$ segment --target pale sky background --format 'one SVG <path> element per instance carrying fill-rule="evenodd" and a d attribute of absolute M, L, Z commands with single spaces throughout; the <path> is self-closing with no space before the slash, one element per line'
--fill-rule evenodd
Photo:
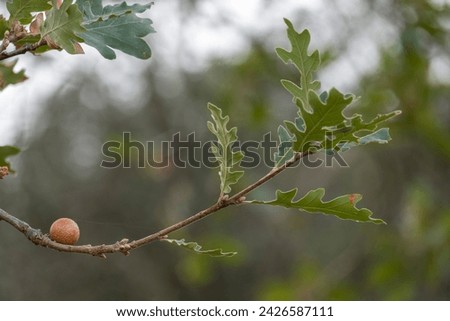
<path fill-rule="evenodd" d="M 19 57 L 16 71 L 23 68 L 30 79 L 23 83 L 9 87 L 0 93 L 0 145 L 13 144 L 19 132 L 26 135 L 27 128 L 31 128 L 42 103 L 64 83 L 70 80 L 71 73 L 80 69 L 95 70 L 100 74 L 108 89 L 108 94 L 124 108 L 133 109 L 133 99 L 138 99 L 142 90 L 139 86 L 139 71 L 145 68 L 155 60 L 162 61 L 166 69 L 160 76 L 165 77 L 175 70 L 174 66 L 181 66 L 186 69 L 199 70 L 206 67 L 211 57 L 223 59 L 225 63 L 242 57 L 249 48 L 242 31 L 252 35 L 266 35 L 267 46 L 286 47 L 287 39 L 279 37 L 285 29 L 283 18 L 295 19 L 292 15 L 296 8 L 303 8 L 311 13 L 302 25 L 295 28 L 309 28 L 312 35 L 312 46 L 320 48 L 327 44 L 333 45 L 333 39 L 338 23 L 336 15 L 325 8 L 325 2 L 320 0 L 291 0 L 277 1 L 249 0 L 241 1 L 237 0 L 225 1 L 207 0 L 201 1 L 199 14 L 195 16 L 183 15 L 183 0 L 156 0 L 154 6 L 144 16 L 152 19 L 157 33 L 147 37 L 153 52 L 152 59 L 142 61 L 117 52 L 118 59 L 110 61 L 105 59 L 93 48 L 83 45 L 86 54 L 73 56 L 63 52 L 52 52 L 39 57 L 28 54 Z M 349 42 L 350 53 L 330 66 L 321 75 L 323 88 L 334 86 L 344 89 L 352 86 L 357 80 L 360 74 L 375 67 L 378 61 L 377 46 L 389 46 L 396 37 L 395 29 L 380 18 L 375 17 L 356 35 L 351 35 Z M 348 15 L 348 19 L 361 14 L 361 10 L 365 10 L 361 0 L 337 0 L 340 9 Z M 448 64 L 438 63 L 435 69 L 441 78 L 450 73 Z M 0 12 L 8 17 L 3 0 L 0 5 Z M 266 4 L 270 2 L 270 10 L 262 10 Z M 215 22 L 226 17 L 226 24 Z"/>

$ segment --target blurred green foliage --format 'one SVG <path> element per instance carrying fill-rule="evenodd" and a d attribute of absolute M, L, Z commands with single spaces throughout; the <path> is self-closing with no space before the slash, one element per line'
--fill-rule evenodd
<path fill-rule="evenodd" d="M 449 64 L 450 43 L 448 26 L 450 7 L 425 0 L 403 1 L 364 2 L 365 8 L 354 21 L 342 19 L 348 24 L 346 33 L 336 32 L 336 43 L 342 43 L 365 22 L 375 15 L 393 23 L 397 38 L 388 46 L 380 47 L 378 66 L 363 74 L 353 89 L 362 97 L 357 104 L 370 115 L 402 108 L 403 114 L 390 125 L 393 142 L 384 146 L 368 146 L 343 154 L 351 168 L 294 169 L 253 193 L 255 198 L 271 199 L 275 187 L 301 186 L 301 192 L 324 186 L 332 194 L 359 192 L 366 196 L 362 203 L 387 222 L 386 226 L 339 221 L 333 218 L 257 206 L 227 209 L 170 236 L 196 241 L 208 248 L 220 248 L 240 252 L 236 257 L 217 259 L 201 256 L 164 244 L 153 244 L 135 251 L 129 257 L 111 256 L 105 261 L 89 257 L 59 253 L 36 247 L 5 224 L 0 224 L 1 245 L 0 250 L 0 300 L 167 300 L 450 300 L 450 294 L 450 138 L 450 81 L 436 79 L 433 73 L 435 63 Z M 258 139 L 269 130 L 274 134 L 281 119 L 295 116 L 289 97 L 279 83 L 280 78 L 295 79 L 296 75 L 276 59 L 273 49 L 265 47 L 264 38 L 251 38 L 251 51 L 239 61 L 224 63 L 217 59 L 203 72 L 176 70 L 170 80 L 179 90 L 173 95 L 157 86 L 166 67 L 154 60 L 145 75 L 144 95 L 132 112 L 117 107 L 117 103 L 98 93 L 105 92 L 100 76 L 82 71 L 50 98 L 30 134 L 13 144 L 26 147 L 14 163 L 18 175 L 0 182 L 0 206 L 42 230 L 59 216 L 73 217 L 80 224 L 82 243 L 110 243 L 120 239 L 142 237 L 208 206 L 217 199 L 217 174 L 215 170 L 171 167 L 163 169 L 99 169 L 101 144 L 112 137 L 120 137 L 124 131 L 131 132 L 137 141 L 170 139 L 172 133 L 196 131 L 198 138 L 204 141 L 211 139 L 206 129 L 207 101 L 220 105 L 238 127 L 240 139 Z M 324 51 L 329 65 L 346 53 L 344 47 L 334 53 L 330 44 Z M 246 182 L 252 181 L 268 170 L 263 165 L 247 173 Z M 307 17 L 308 12 L 300 12 L 297 17 Z M 310 27 L 296 20 L 296 26 Z M 195 1 L 189 9 L 195 12 Z M 241 180 L 236 189 L 245 185 Z M 284 26 L 280 20 L 280 35 Z"/>

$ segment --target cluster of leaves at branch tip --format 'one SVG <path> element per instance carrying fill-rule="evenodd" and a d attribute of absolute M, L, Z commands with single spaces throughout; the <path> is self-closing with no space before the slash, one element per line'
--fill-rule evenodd
<path fill-rule="evenodd" d="M 297 118 L 292 121 L 286 120 L 278 129 L 279 145 L 274 157 L 277 169 L 289 161 L 297 154 L 312 154 L 324 149 L 328 153 L 347 150 L 356 146 L 371 143 L 387 143 L 390 139 L 388 128 L 378 128 L 379 124 L 401 113 L 396 111 L 380 115 L 369 121 L 364 121 L 361 115 L 355 114 L 350 117 L 344 116 L 344 110 L 354 101 L 354 96 L 350 94 L 345 95 L 336 89 L 332 88 L 319 94 L 321 83 L 313 78 L 320 65 L 320 53 L 316 50 L 309 54 L 310 35 L 308 30 L 297 32 L 290 21 L 285 19 L 288 38 L 292 47 L 290 51 L 277 47 L 276 52 L 282 61 L 287 64 L 292 63 L 300 74 L 300 80 L 298 84 L 288 80 L 281 80 L 282 85 L 293 97 L 293 101 L 297 108 Z M 381 220 L 372 218 L 372 212 L 368 209 L 355 207 L 362 197 L 358 194 L 343 195 L 329 201 L 324 201 L 325 190 L 321 188 L 310 191 L 298 200 L 293 200 L 298 191 L 297 188 L 285 192 L 277 190 L 275 200 L 267 201 L 254 200 L 250 203 L 280 206 L 296 209 L 312 213 L 321 213 L 359 222 L 385 223 Z M 217 128 L 219 123 L 224 129 L 229 117 L 223 118 L 216 106 L 209 106 L 217 127 L 208 122 L 209 129 L 217 136 L 221 146 L 227 147 L 232 140 L 237 139 L 235 129 L 228 131 L 223 130 L 219 136 Z M 219 175 L 221 175 L 221 190 L 229 190 L 229 186 L 242 176 L 243 172 L 235 171 L 234 179 L 227 181 L 227 176 L 226 168 L 232 168 L 223 165 L 224 153 L 215 155 L 221 164 Z M 241 155 L 237 155 L 236 160 L 241 159 Z M 239 164 L 238 160 L 231 164 Z M 229 133 L 227 137 L 224 133 Z"/>
<path fill-rule="evenodd" d="M 10 42 L 17 49 L 34 46 L 30 51 L 36 54 L 43 53 L 51 49 L 63 50 L 71 54 L 84 54 L 81 42 L 96 48 L 102 56 L 108 59 L 116 59 L 115 49 L 140 59 L 147 59 L 151 57 L 151 50 L 144 38 L 149 34 L 155 32 L 150 19 L 137 16 L 152 8 L 152 3 L 130 5 L 125 2 L 118 4 L 103 6 L 102 0 L 44 0 L 8 0 L 6 6 L 10 15 L 8 19 L 0 15 L 0 55 L 5 54 Z M 7 86 L 26 80 L 24 71 L 14 72 L 15 62 L 6 64 L 0 64 L 0 91 Z"/>

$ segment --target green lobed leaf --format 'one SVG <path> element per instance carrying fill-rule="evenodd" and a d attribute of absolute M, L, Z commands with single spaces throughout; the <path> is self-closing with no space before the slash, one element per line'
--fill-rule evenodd
<path fill-rule="evenodd" d="M 16 61 L 5 63 L 0 63 L 0 91 L 2 90 L 9 85 L 14 84 L 16 84 L 24 81 L 28 78 L 25 75 L 25 71 L 21 69 L 18 73 L 14 72 L 14 68 L 18 60 L 14 60 Z"/>
<path fill-rule="evenodd" d="M 138 4 L 128 5 L 125 1 L 120 4 L 114 5 L 108 5 L 103 8 L 102 0 L 77 0 L 76 3 L 89 21 L 91 22 L 98 21 L 103 21 L 111 18 L 115 16 L 117 17 L 128 14 L 137 13 L 142 13 L 146 11 L 151 8 L 152 3 L 142 4 Z"/>
<path fill-rule="evenodd" d="M 233 151 L 232 148 L 233 143 L 237 140 L 237 128 L 235 127 L 227 130 L 227 125 L 229 121 L 229 116 L 223 116 L 220 108 L 210 103 L 209 102 L 208 107 L 211 113 L 211 116 L 214 122 L 208 121 L 207 124 L 208 129 L 216 136 L 218 145 L 211 148 L 216 160 L 219 164 L 219 174 L 221 182 L 220 188 L 221 192 L 221 195 L 229 193 L 231 190 L 231 185 L 236 184 L 244 174 L 244 171 L 233 170 L 234 167 L 238 166 L 244 156 L 241 151 Z"/>
<path fill-rule="evenodd" d="M 46 38 L 69 53 L 74 54 L 79 53 L 78 48 L 78 42 L 83 40 L 77 36 L 76 33 L 81 33 L 85 30 L 81 25 L 83 21 L 83 15 L 79 10 L 77 5 L 73 4 L 71 0 L 64 0 L 60 8 L 58 10 L 56 0 L 52 0 L 53 6 L 51 10 L 47 12 L 47 17 L 40 29 L 42 38 Z"/>
<path fill-rule="evenodd" d="M 86 44 L 96 48 L 106 59 L 115 59 L 116 55 L 113 49 L 116 49 L 133 56 L 142 59 L 147 59 L 151 57 L 151 50 L 148 45 L 142 38 L 155 31 L 151 25 L 152 21 L 149 19 L 137 17 L 136 13 L 143 13 L 151 7 L 151 3 L 143 5 L 138 4 L 130 5 L 124 2 L 116 5 L 110 5 L 103 7 L 102 0 L 77 0 L 76 3 L 82 12 L 84 20 L 83 25 L 87 30 L 77 35 L 84 39 Z"/>
<path fill-rule="evenodd" d="M 294 151 L 306 152 L 312 147 L 319 149 L 323 147 L 326 138 L 326 134 L 330 132 L 331 127 L 344 124 L 346 119 L 343 113 L 344 109 L 352 102 L 354 96 L 345 96 L 336 89 L 332 88 L 326 101 L 327 102 L 322 102 L 319 96 L 314 92 L 310 91 L 309 96 L 310 105 L 313 111 L 313 113 L 306 112 L 305 110 L 299 112 L 304 122 L 303 128 L 298 128 L 298 126 L 290 122 L 285 122 L 286 126 L 295 137 L 295 140 L 293 146 Z"/>
<path fill-rule="evenodd" d="M 299 33 L 295 30 L 292 24 L 288 19 L 283 19 L 288 27 L 287 32 L 292 49 L 290 52 L 281 48 L 277 48 L 276 52 L 285 64 L 292 62 L 300 73 L 300 86 L 288 80 L 281 80 L 282 84 L 293 96 L 294 100 L 300 108 L 301 105 L 307 111 L 312 112 L 309 102 L 309 95 L 310 91 L 314 91 L 320 89 L 320 82 L 313 80 L 313 75 L 320 65 L 320 58 L 319 53 L 316 49 L 311 55 L 308 53 L 308 49 L 311 37 L 308 30 L 305 30 Z"/>
<path fill-rule="evenodd" d="M 285 63 L 292 62 L 300 73 L 300 81 L 299 85 L 287 80 L 282 80 L 283 86 L 292 94 L 298 108 L 298 117 L 295 122 L 285 121 L 285 126 L 292 135 L 292 151 L 297 152 L 315 152 L 324 148 L 328 151 L 338 150 L 343 146 L 351 147 L 368 143 L 361 137 L 368 137 L 378 130 L 378 125 L 387 120 L 400 114 L 400 110 L 380 115 L 370 121 L 365 122 L 360 115 L 356 114 L 350 117 L 344 116 L 344 110 L 355 100 L 353 95 L 344 95 L 333 87 L 329 92 L 325 91 L 318 96 L 317 90 L 321 87 L 319 82 L 313 80 L 313 74 L 321 64 L 319 54 L 316 50 L 309 56 L 308 51 L 310 36 L 306 29 L 300 33 L 295 31 L 291 22 L 285 19 L 288 28 L 287 33 L 292 48 L 290 52 L 283 49 L 277 48 L 277 54 Z M 276 166 L 282 165 L 287 159 L 276 156 Z M 281 140 L 286 138 L 285 132 L 282 138 L 279 134 L 280 146 L 287 143 Z"/>
<path fill-rule="evenodd" d="M 23 24 L 28 24 L 32 21 L 33 17 L 32 13 L 36 12 L 40 12 L 50 10 L 52 7 L 49 0 L 9 0 L 6 4 L 8 10 L 10 14 L 9 22 L 10 26 L 14 21 L 18 21 Z"/>
<path fill-rule="evenodd" d="M 369 222 L 377 224 L 385 223 L 384 220 L 371 218 L 373 213 L 368 209 L 364 208 L 357 208 L 356 205 L 363 197 L 359 194 L 350 194 L 341 196 L 328 201 L 323 201 L 323 197 L 325 194 L 325 190 L 321 188 L 309 191 L 306 195 L 296 201 L 293 200 L 297 193 L 297 188 L 285 192 L 277 190 L 276 195 L 276 199 L 271 201 L 251 201 L 251 203 L 281 206 L 288 208 L 293 208 L 312 213 L 321 213 L 329 215 L 333 215 L 344 220 L 350 220 L 360 222 Z"/>
<path fill-rule="evenodd" d="M 13 173 L 14 173 L 9 162 L 7 160 L 8 157 L 16 155 L 20 152 L 20 149 L 16 147 L 12 146 L 0 146 L 0 166 L 7 166 L 10 172 Z"/>
<path fill-rule="evenodd" d="M 222 249 L 206 250 L 202 250 L 202 246 L 195 242 L 187 242 L 183 239 L 178 240 L 174 239 L 162 239 L 162 241 L 165 241 L 187 249 L 193 251 L 198 254 L 207 255 L 213 257 L 231 257 L 237 254 L 237 252 L 223 252 Z"/>
<path fill-rule="evenodd" d="M 390 133 L 389 132 L 389 128 L 382 128 L 378 130 L 377 131 L 370 134 L 362 137 L 358 139 L 358 144 L 363 145 L 370 143 L 375 143 L 384 144 L 388 143 L 391 139 Z M 341 150 L 345 148 L 350 148 L 351 143 L 346 143 L 345 145 L 341 147 Z"/>
<path fill-rule="evenodd" d="M 378 133 L 378 135 L 371 135 L 376 133 L 379 124 L 402 113 L 398 110 L 385 114 L 380 114 L 370 121 L 368 122 L 364 122 L 361 115 L 356 114 L 350 118 L 346 118 L 345 122 L 339 126 L 332 127 L 327 129 L 329 134 L 328 141 L 326 142 L 327 148 L 331 148 L 336 150 L 340 150 L 340 147 L 343 143 L 349 146 L 363 145 L 376 140 L 379 143 L 386 143 L 386 137 L 377 137 L 381 134 L 386 134 L 384 133 Z M 368 133 L 368 134 L 361 136 L 361 133 Z M 389 134 L 387 133 L 390 138 Z"/>

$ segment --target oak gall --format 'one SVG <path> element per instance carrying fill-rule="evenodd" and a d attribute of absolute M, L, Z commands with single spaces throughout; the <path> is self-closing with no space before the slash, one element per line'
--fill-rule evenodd
<path fill-rule="evenodd" d="M 60 218 L 53 223 L 50 228 L 50 237 L 53 241 L 64 244 L 71 245 L 75 245 L 78 240 L 80 235 L 80 231 L 78 226 L 76 222 L 71 219 L 67 218 Z"/>

